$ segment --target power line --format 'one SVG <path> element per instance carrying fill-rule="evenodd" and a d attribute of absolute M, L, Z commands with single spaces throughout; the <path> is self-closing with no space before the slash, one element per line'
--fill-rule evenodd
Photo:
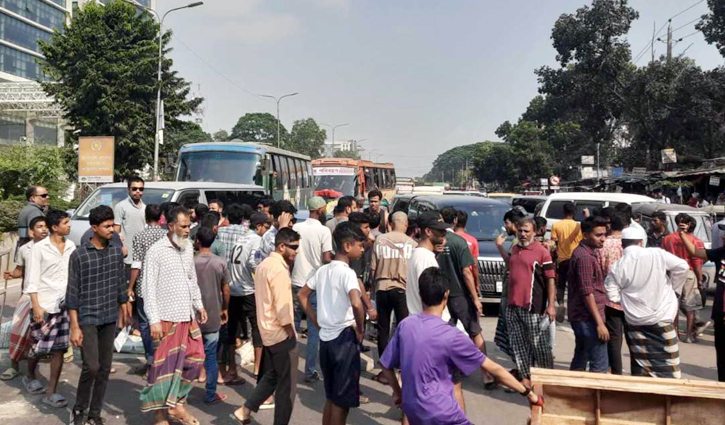
<path fill-rule="evenodd" d="M 671 22 L 671 20 L 677 17 L 690 10 L 696 6 L 704 2 L 706 0 L 701 0 L 697 2 L 682 10 L 668 19 L 662 27 L 655 33 L 654 38 L 658 37 L 667 24 Z M 636 64 L 643 56 L 647 50 L 654 44 L 652 40 L 638 53 L 633 61 Z M 701 18 L 698 18 L 678 28 L 679 29 L 690 24 L 696 22 Z"/>
<path fill-rule="evenodd" d="M 258 94 L 250 91 L 245 88 L 232 80 L 205 60 L 185 43 L 176 35 L 172 38 L 177 41 L 181 44 L 190 52 L 209 68 L 223 78 L 228 82 L 242 91 L 250 95 L 256 97 L 261 98 L 263 97 Z"/>
<path fill-rule="evenodd" d="M 701 31 L 698 30 L 694 32 L 680 38 L 680 39 L 677 40 L 680 41 L 684 39 L 700 33 Z"/>
<path fill-rule="evenodd" d="M 673 19 L 678 16 L 688 11 L 698 5 L 704 2 L 706 0 L 701 0 L 687 8 L 682 11 L 678 13 L 669 19 Z"/>
<path fill-rule="evenodd" d="M 701 18 L 699 17 L 695 19 L 671 31 L 673 32 L 673 33 L 689 25 L 701 20 Z"/>
<path fill-rule="evenodd" d="M 636 64 L 641 58 L 647 50 L 648 49 L 652 46 L 653 41 L 650 41 L 638 54 L 633 61 Z M 669 21 L 668 19 L 663 26 L 655 33 L 654 37 L 656 38 L 665 27 Z"/>

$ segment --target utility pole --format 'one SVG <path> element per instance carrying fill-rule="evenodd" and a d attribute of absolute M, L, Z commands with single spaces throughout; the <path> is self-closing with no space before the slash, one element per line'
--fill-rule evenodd
<path fill-rule="evenodd" d="M 651 45 L 651 62 L 654 62 L 655 60 L 655 52 L 654 45 L 656 34 L 656 22 L 653 22 L 653 29 Z"/>
<path fill-rule="evenodd" d="M 597 143 L 597 179 L 599 182 L 600 178 L 600 143 Z"/>
<path fill-rule="evenodd" d="M 672 35 L 671 18 L 668 22 L 667 43 L 667 63 L 671 62 L 672 56 Z"/>

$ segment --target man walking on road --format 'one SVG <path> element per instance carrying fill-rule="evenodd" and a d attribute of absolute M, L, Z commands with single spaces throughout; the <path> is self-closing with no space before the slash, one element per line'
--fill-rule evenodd
<path fill-rule="evenodd" d="M 308 205 L 310 217 L 305 221 L 294 225 L 292 229 L 300 235 L 300 247 L 295 259 L 294 267 L 291 274 L 293 297 L 295 304 L 295 330 L 300 333 L 300 324 L 303 311 L 300 302 L 298 294 L 307 282 L 321 266 L 330 262 L 332 258 L 332 235 L 329 229 L 322 224 L 321 219 L 324 220 L 326 208 L 326 203 L 323 198 L 316 196 L 308 200 Z M 308 333 L 305 372 L 305 381 L 311 383 L 320 380 L 320 374 L 318 370 L 319 336 L 317 328 L 308 323 Z M 313 292 L 309 296 L 309 302 L 313 310 L 317 310 L 317 294 Z"/>
<path fill-rule="evenodd" d="M 29 235 L 30 223 L 35 217 L 45 217 L 45 213 L 50 200 L 48 190 L 41 186 L 32 185 L 26 190 L 25 195 L 27 202 L 20 212 L 17 220 L 18 234 L 19 237 L 17 247 L 19 249 L 23 245 L 31 241 L 32 237 Z"/>
<path fill-rule="evenodd" d="M 144 179 L 134 176 L 127 180 L 128 193 L 129 197 L 117 203 L 114 209 L 115 223 L 114 227 L 116 232 L 123 236 L 128 252 L 124 261 L 126 265 L 127 273 L 126 279 L 130 279 L 130 272 L 133 259 L 133 240 L 136 235 L 144 230 L 146 222 L 145 215 L 145 210 L 146 206 L 142 199 L 145 186 Z"/>
<path fill-rule="evenodd" d="M 556 246 L 557 260 L 557 293 L 556 300 L 558 305 L 557 312 L 557 322 L 563 322 L 566 312 L 566 307 L 564 301 L 566 290 L 566 285 L 569 273 L 569 261 L 573 252 L 577 247 L 582 238 L 580 224 L 573 219 L 576 212 L 576 205 L 572 202 L 567 202 L 563 205 L 564 219 L 553 224 L 551 232 L 551 240 L 555 242 Z"/>
<path fill-rule="evenodd" d="M 27 391 L 32 394 L 40 394 L 46 390 L 37 378 L 37 364 L 42 357 L 51 357 L 50 386 L 47 392 L 48 396 L 42 402 L 58 409 L 67 406 L 67 399 L 56 392 L 63 363 L 63 353 L 69 348 L 70 323 L 67 310 L 63 302 L 68 284 L 68 271 L 69 259 L 76 246 L 67 236 L 70 232 L 70 218 L 67 212 L 51 210 L 45 218 L 51 235 L 33 246 L 30 257 L 28 283 L 26 290 L 31 299 L 33 320 L 31 327 L 31 336 L 34 342 L 28 363 L 28 378 L 23 381 Z"/>
<path fill-rule="evenodd" d="M 647 234 L 647 247 L 661 248 L 665 237 L 668 235 L 667 222 L 667 215 L 663 212 L 655 212 L 652 216 L 651 228 Z M 715 239 L 713 239 L 713 245 L 715 245 Z"/>
<path fill-rule="evenodd" d="M 299 235 L 290 228 L 284 227 L 278 232 L 275 239 L 275 251 L 258 266 L 255 275 L 255 297 L 260 331 L 264 345 L 262 357 L 262 377 L 252 394 L 243 406 L 234 412 L 234 416 L 242 423 L 249 423 L 252 412 L 256 412 L 272 395 L 276 394 L 274 425 L 287 425 L 290 420 L 296 396 L 298 355 L 297 354 L 297 337 L 294 327 L 294 312 L 292 296 L 292 287 L 289 269 L 293 264 L 299 244 Z"/>
<path fill-rule="evenodd" d="M 556 287 L 554 279 L 554 267 L 549 250 L 534 240 L 535 226 L 533 219 L 523 218 L 517 224 L 518 244 L 513 247 L 511 255 L 504 258 L 508 265 L 509 271 L 508 305 L 506 311 L 506 324 L 513 354 L 522 383 L 529 388 L 531 384 L 531 366 L 553 368 L 553 360 L 548 326 L 542 326 L 543 320 L 555 321 L 555 307 Z M 505 253 L 502 246 L 506 238 L 505 235 L 499 235 L 495 242 L 500 252 Z"/>
<path fill-rule="evenodd" d="M 610 338 L 607 344 L 608 358 L 610 369 L 613 374 L 621 375 L 622 371 L 621 348 L 624 337 L 625 319 L 621 305 L 612 301 L 607 299 L 605 309 L 605 321 L 609 334 Z M 622 239 L 622 231 L 630 225 L 625 219 L 624 215 L 618 212 L 614 211 L 611 218 L 611 233 L 607 236 L 601 249 L 598 250 L 597 254 L 602 271 L 602 276 L 606 277 L 610 270 L 613 264 L 617 262 L 623 255 Z"/>
<path fill-rule="evenodd" d="M 352 223 L 341 223 L 335 230 L 336 253 L 334 261 L 319 268 L 299 292 L 300 301 L 312 326 L 319 327 L 320 337 L 320 362 L 324 377 L 326 401 L 323 416 L 323 424 L 342 425 L 346 423 L 349 410 L 360 405 L 360 377 L 361 365 L 360 350 L 364 334 L 365 310 L 362 302 L 359 284 L 355 273 L 349 266 L 350 260 L 358 258 L 363 255 L 365 237 L 361 230 L 355 228 Z M 317 291 L 319 299 L 318 309 L 314 309 L 309 301 L 312 291 Z"/>
<path fill-rule="evenodd" d="M 588 364 L 590 372 L 606 373 L 609 367 L 607 345 L 610 336 L 605 321 L 605 305 L 607 300 L 604 288 L 604 274 L 597 254 L 599 249 L 604 245 L 607 231 L 606 221 L 600 217 L 588 217 L 581 223 L 582 241 L 574 251 L 570 260 L 568 284 L 569 288 L 568 309 L 568 318 L 575 335 L 575 350 L 570 369 L 577 371 L 586 371 Z"/>
<path fill-rule="evenodd" d="M 678 315 L 678 294 L 683 288 L 689 269 L 687 262 L 661 249 L 644 249 L 642 242 L 644 235 L 636 229 L 629 227 L 622 232 L 623 257 L 613 265 L 605 281 L 606 294 L 610 301 L 621 304 L 626 320 L 626 337 L 630 350 L 632 375 L 672 378 L 681 378 L 677 332 L 673 325 L 674 318 Z M 698 250 L 702 256 L 706 256 L 705 250 Z M 697 255 L 693 245 L 691 245 L 693 255 Z"/>
<path fill-rule="evenodd" d="M 71 413 L 71 425 L 102 425 L 106 421 L 100 417 L 112 362 L 117 325 L 124 326 L 126 322 L 131 320 L 131 307 L 128 303 L 122 249 L 109 243 L 114 233 L 114 213 L 110 206 L 102 205 L 90 210 L 89 223 L 93 231 L 93 236 L 89 244 L 83 244 L 71 254 L 69 264 L 69 274 L 66 301 L 71 323 L 70 340 L 73 345 L 81 348 L 83 363 L 82 370 L 78 383 L 76 401 Z M 116 323 L 120 316 L 121 323 Z"/>
<path fill-rule="evenodd" d="M 186 399 L 192 387 L 193 381 L 197 379 L 205 356 L 201 332 L 195 316 L 198 312 L 199 323 L 206 324 L 207 318 L 198 284 L 193 257 L 193 248 L 188 238 L 190 231 L 190 213 L 183 207 L 173 207 L 167 216 L 169 231 L 168 236 L 160 240 L 149 249 L 145 258 L 143 295 L 145 306 L 151 329 L 151 337 L 159 343 L 155 351 L 154 362 L 148 373 L 148 386 L 142 389 L 140 397 L 142 412 L 155 410 L 155 422 L 160 425 L 168 423 L 169 419 L 188 424 L 199 423 L 185 408 Z"/>

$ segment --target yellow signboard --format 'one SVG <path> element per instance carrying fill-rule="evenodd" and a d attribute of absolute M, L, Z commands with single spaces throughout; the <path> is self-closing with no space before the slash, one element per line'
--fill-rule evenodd
<path fill-rule="evenodd" d="M 114 173 L 115 139 L 111 136 L 101 136 L 97 137 L 79 137 L 79 150 L 78 171 L 79 181 L 83 183 L 92 183 L 113 182 Z"/>

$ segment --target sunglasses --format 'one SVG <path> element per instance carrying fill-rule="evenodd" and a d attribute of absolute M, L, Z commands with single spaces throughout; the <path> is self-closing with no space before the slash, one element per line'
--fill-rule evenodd
<path fill-rule="evenodd" d="M 143 192 L 144 190 L 144 188 L 142 187 L 133 187 L 129 189 L 132 191 L 136 191 Z"/>
<path fill-rule="evenodd" d="M 286 246 L 291 249 L 296 251 L 297 250 L 299 249 L 299 244 L 294 245 L 288 244 L 283 244 Z"/>
<path fill-rule="evenodd" d="M 50 195 L 46 193 L 46 194 L 35 195 L 38 196 L 42 198 L 48 198 L 49 196 Z"/>

